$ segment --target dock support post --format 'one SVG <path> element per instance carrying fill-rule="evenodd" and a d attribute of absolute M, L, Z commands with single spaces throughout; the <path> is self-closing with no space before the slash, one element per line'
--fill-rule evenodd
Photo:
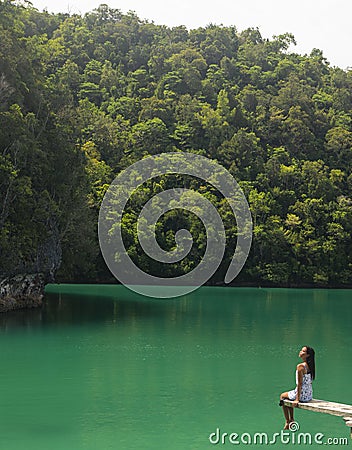
<path fill-rule="evenodd" d="M 346 416 L 348 417 L 343 417 L 343 419 L 345 422 L 346 426 L 350 427 L 350 437 L 352 440 L 352 416 Z"/>

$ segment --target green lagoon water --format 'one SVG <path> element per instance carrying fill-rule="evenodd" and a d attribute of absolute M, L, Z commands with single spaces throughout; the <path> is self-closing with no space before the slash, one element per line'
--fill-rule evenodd
<path fill-rule="evenodd" d="M 248 447 L 253 448 L 261 446 L 231 443 L 212 445 L 208 436 L 219 428 L 221 433 L 243 433 L 267 432 L 269 437 L 282 428 L 284 421 L 278 402 L 279 392 L 294 388 L 295 365 L 299 362 L 298 353 L 303 344 L 313 346 L 317 354 L 317 378 L 314 384 L 314 397 L 352 404 L 351 374 L 352 324 L 351 291 L 235 288 L 202 288 L 182 298 L 157 300 L 144 298 L 120 286 L 48 285 L 44 309 L 29 311 L 20 311 L 0 316 L 0 345 L 1 359 L 0 382 L 0 450 L 49 450 L 166 449 L 175 450 Z M 301 432 L 324 433 L 326 437 L 349 437 L 349 431 L 341 418 L 299 410 L 295 412 Z M 277 442 L 272 448 L 305 447 Z M 323 448 L 315 443 L 308 448 Z"/>

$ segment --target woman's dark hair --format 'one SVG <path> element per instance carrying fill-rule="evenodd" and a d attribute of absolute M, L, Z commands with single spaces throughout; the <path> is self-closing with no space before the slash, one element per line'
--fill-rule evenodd
<path fill-rule="evenodd" d="M 314 349 L 308 346 L 306 346 L 307 350 L 307 356 L 308 354 L 306 361 L 308 365 L 312 380 L 316 379 L 315 378 L 315 353 Z"/>

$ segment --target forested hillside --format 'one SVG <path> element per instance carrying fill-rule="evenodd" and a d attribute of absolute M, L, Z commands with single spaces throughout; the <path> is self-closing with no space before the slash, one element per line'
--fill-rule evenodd
<path fill-rule="evenodd" d="M 105 5 L 84 16 L 39 12 L 28 4 L 21 5 L 9 0 L 0 0 L 0 275 L 4 276 L 19 273 L 47 272 L 60 281 L 106 281 L 109 275 L 100 253 L 97 235 L 97 221 L 100 204 L 109 184 L 120 171 L 146 155 L 174 151 L 193 152 L 215 159 L 229 170 L 244 190 L 252 211 L 254 230 L 252 250 L 242 273 L 235 281 L 254 284 L 352 286 L 352 72 L 330 66 L 320 50 L 314 49 L 308 57 L 294 54 L 294 36 L 287 34 L 264 40 L 258 29 L 249 29 L 239 33 L 235 27 L 210 26 L 189 31 L 183 26 L 170 28 L 141 20 L 133 13 L 124 14 Z M 168 250 L 174 246 L 174 233 L 180 226 L 188 228 L 199 245 L 193 248 L 190 257 L 175 269 L 179 273 L 187 272 L 201 258 L 204 230 L 192 215 L 176 210 L 163 217 L 158 230 L 160 244 Z M 195 187 L 213 201 L 224 217 L 229 243 L 224 264 L 210 281 L 219 282 L 231 257 L 236 234 L 235 222 L 221 196 L 199 181 L 183 179 L 181 184 Z M 151 266 L 139 250 L 134 223 L 139 209 L 131 202 L 123 222 L 125 239 L 130 253 L 143 269 Z M 167 178 L 146 184 L 142 197 L 158 192 L 167 184 Z"/>

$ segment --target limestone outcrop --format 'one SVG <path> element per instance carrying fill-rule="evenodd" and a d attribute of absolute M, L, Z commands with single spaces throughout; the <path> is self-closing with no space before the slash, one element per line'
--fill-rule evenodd
<path fill-rule="evenodd" d="M 44 293 L 45 279 L 46 277 L 41 272 L 36 274 L 22 274 L 3 279 L 0 283 L 0 313 L 18 309 L 38 307 L 42 305 L 42 301 Z"/>

